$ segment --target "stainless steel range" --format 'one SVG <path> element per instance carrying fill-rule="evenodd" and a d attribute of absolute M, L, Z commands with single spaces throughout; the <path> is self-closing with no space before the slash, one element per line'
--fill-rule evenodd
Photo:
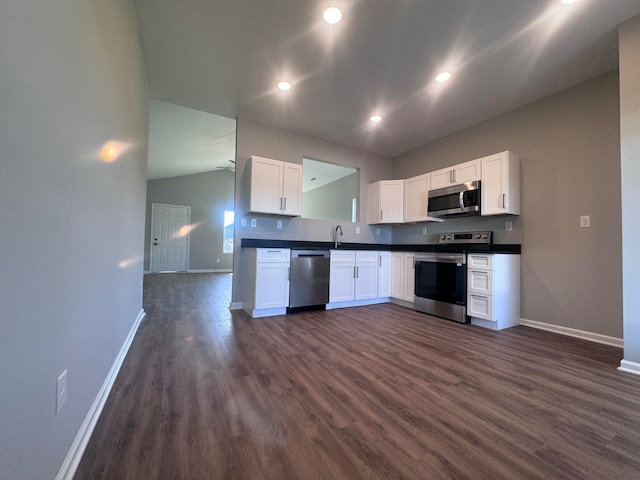
<path fill-rule="evenodd" d="M 434 252 L 427 252 L 416 254 L 415 259 L 415 287 L 414 308 L 419 311 L 463 323 L 469 322 L 466 313 L 467 283 L 466 250 L 470 244 L 491 244 L 494 239 L 491 231 L 467 232 L 444 233 L 439 236 L 439 246 Z"/>

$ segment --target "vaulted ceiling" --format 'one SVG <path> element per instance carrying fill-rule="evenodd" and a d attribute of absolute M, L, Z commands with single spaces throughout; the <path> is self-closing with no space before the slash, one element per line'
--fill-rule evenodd
<path fill-rule="evenodd" d="M 555 0 L 294 0 L 135 0 L 151 94 L 153 98 L 232 118 L 246 118 L 392 157 L 433 140 L 617 68 L 617 25 L 640 13 L 640 0 L 581 0 L 566 6 Z M 343 11 L 343 20 L 334 26 L 322 22 L 322 10 L 332 4 Z M 446 83 L 435 82 L 434 76 L 445 69 L 454 76 Z M 282 80 L 290 81 L 292 88 L 284 93 L 275 86 Z M 376 124 L 368 119 L 376 112 L 384 118 Z"/>

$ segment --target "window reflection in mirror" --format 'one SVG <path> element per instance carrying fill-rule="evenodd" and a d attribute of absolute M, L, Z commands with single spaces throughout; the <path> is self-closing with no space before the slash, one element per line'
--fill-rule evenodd
<path fill-rule="evenodd" d="M 302 217 L 307 218 L 338 221 L 343 222 L 357 222 L 358 186 L 358 169 L 347 167 L 313 159 L 303 158 L 303 180 Z"/>

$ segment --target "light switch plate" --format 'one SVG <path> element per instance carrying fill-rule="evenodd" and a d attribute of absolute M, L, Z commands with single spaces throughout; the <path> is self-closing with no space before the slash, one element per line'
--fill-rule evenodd
<path fill-rule="evenodd" d="M 358 226 L 356 226 L 355 230 L 356 234 L 360 234 L 360 227 Z"/>
<path fill-rule="evenodd" d="M 279 220 L 277 222 L 277 229 L 282 229 L 282 222 L 283 221 Z"/>
<path fill-rule="evenodd" d="M 513 221 L 505 221 L 505 231 L 512 231 L 512 226 L 513 228 L 512 222 Z"/>

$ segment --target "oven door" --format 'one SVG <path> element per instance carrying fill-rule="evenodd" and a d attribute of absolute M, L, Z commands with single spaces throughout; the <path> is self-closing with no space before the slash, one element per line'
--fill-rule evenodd
<path fill-rule="evenodd" d="M 467 274 L 465 254 L 434 253 L 432 254 L 420 254 L 415 256 L 415 293 L 414 306 L 417 310 L 463 323 L 467 323 L 466 308 L 466 278 Z"/>

